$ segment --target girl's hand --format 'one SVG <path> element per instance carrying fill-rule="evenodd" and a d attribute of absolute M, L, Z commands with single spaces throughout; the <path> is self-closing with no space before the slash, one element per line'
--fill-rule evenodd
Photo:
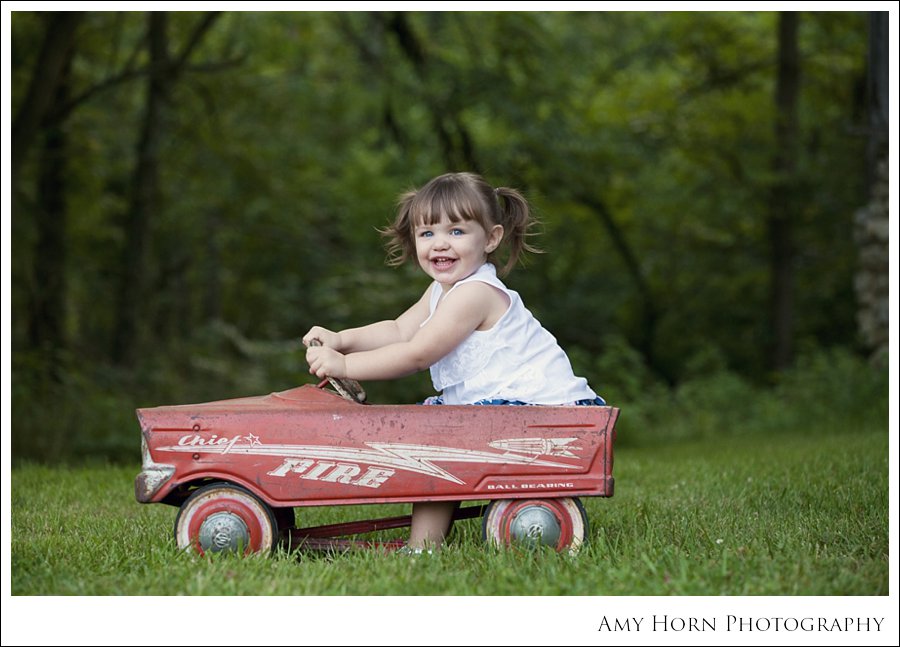
<path fill-rule="evenodd" d="M 318 326 L 314 326 L 303 336 L 302 341 L 305 346 L 309 347 L 313 339 L 317 339 L 321 342 L 322 346 L 337 350 L 341 350 L 341 343 L 340 334 Z"/>
<path fill-rule="evenodd" d="M 306 352 L 306 358 L 310 367 L 309 372 L 319 378 L 331 377 L 336 378 L 348 378 L 346 366 L 345 356 L 339 352 L 331 348 L 325 346 L 309 347 Z"/>

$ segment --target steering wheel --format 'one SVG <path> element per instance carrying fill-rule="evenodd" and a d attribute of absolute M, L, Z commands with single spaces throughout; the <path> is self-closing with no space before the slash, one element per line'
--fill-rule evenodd
<path fill-rule="evenodd" d="M 347 378 L 341 378 L 327 377 L 317 385 L 321 389 L 326 383 L 330 383 L 336 392 L 346 399 L 357 403 L 364 404 L 366 400 L 366 392 L 357 381 Z M 311 339 L 309 345 L 311 347 L 323 345 L 319 339 Z"/>

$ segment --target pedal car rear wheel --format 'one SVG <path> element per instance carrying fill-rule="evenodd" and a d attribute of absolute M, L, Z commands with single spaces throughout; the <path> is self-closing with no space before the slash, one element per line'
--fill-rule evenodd
<path fill-rule="evenodd" d="M 588 522 L 585 510 L 578 498 L 563 497 L 565 498 L 539 499 L 495 500 L 490 503 L 484 515 L 482 527 L 485 541 L 504 546 L 518 543 L 549 546 L 559 552 L 567 551 L 571 554 L 576 554 L 588 536 Z"/>
<path fill-rule="evenodd" d="M 182 505 L 176 518 L 174 530 L 176 543 L 179 549 L 192 549 L 201 554 L 223 552 L 238 552 L 246 555 L 255 552 L 268 552 L 274 547 L 278 538 L 278 526 L 271 508 L 252 493 L 241 487 L 225 483 L 214 483 L 200 488 L 191 494 Z"/>

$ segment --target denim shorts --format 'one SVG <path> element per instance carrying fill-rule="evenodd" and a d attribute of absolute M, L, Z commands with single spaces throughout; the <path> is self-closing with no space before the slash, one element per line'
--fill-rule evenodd
<path fill-rule="evenodd" d="M 485 399 L 471 404 L 475 405 L 495 405 L 518 406 L 542 406 L 516 400 L 496 399 Z M 592 399 L 585 399 L 557 406 L 606 406 L 606 401 L 600 396 Z M 429 397 L 419 404 L 428 405 L 441 405 L 445 404 L 441 395 Z"/>

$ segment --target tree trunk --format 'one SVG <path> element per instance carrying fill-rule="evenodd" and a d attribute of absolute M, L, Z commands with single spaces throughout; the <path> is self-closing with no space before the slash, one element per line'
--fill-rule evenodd
<path fill-rule="evenodd" d="M 204 264 L 204 288 L 202 304 L 202 315 L 205 322 L 216 321 L 222 318 L 222 284 L 221 277 L 222 247 L 221 238 L 219 233 L 222 229 L 221 219 L 216 209 L 208 209 L 204 222 L 206 250 Z"/>
<path fill-rule="evenodd" d="M 867 98 L 868 134 L 867 167 L 869 203 L 855 213 L 855 238 L 858 250 L 858 267 L 855 278 L 855 288 L 858 304 L 857 319 L 862 342 L 874 359 L 887 360 L 889 341 L 889 191 L 888 128 L 889 124 L 888 101 L 888 68 L 889 62 L 888 12 L 871 12 L 870 17 Z"/>
<path fill-rule="evenodd" d="M 113 341 L 112 359 L 119 364 L 127 364 L 135 359 L 143 331 L 152 326 L 146 322 L 146 302 L 152 295 L 148 293 L 149 273 L 148 263 L 152 220 L 161 208 L 160 183 L 160 148 L 164 126 L 166 105 L 170 90 L 186 67 L 192 53 L 221 14 L 220 12 L 209 12 L 203 15 L 192 31 L 181 51 L 169 56 L 168 12 L 149 12 L 147 34 L 150 57 L 145 104 L 139 139 L 136 149 L 136 162 L 131 183 L 129 205 L 125 227 L 126 241 L 122 266 L 123 270 L 117 296 L 117 323 Z"/>
<path fill-rule="evenodd" d="M 640 322 L 630 341 L 643 356 L 647 365 L 670 384 L 674 384 L 676 378 L 656 354 L 656 337 L 660 314 L 656 298 L 637 256 L 622 230 L 604 200 L 585 193 L 579 193 L 576 198 L 582 204 L 588 207 L 599 217 L 623 263 L 625 269 L 633 282 L 640 305 Z"/>
<path fill-rule="evenodd" d="M 774 182 L 770 192 L 768 231 L 770 254 L 770 316 L 772 336 L 770 362 L 773 369 L 780 370 L 789 366 L 793 358 L 794 347 L 794 247 L 793 234 L 796 198 L 796 154 L 798 138 L 797 99 L 799 88 L 799 74 L 798 33 L 799 13 L 782 11 L 779 15 L 778 36 L 778 58 L 776 88 L 775 155 L 773 160 Z"/>
<path fill-rule="evenodd" d="M 27 341 L 31 348 L 52 352 L 66 346 L 65 321 L 66 183 L 67 136 L 62 118 L 54 114 L 54 107 L 69 100 L 69 78 L 77 28 L 83 17 L 83 12 L 51 12 L 46 15 L 44 38 L 26 93 L 12 124 L 11 179 L 12 183 L 11 204 L 13 217 L 22 218 L 17 183 L 22 181 L 22 168 L 35 141 L 40 141 L 41 153 L 38 164 L 37 195 L 34 210 L 36 241 L 32 263 L 33 283 L 27 299 L 26 316 Z M 53 362 L 59 356 L 52 354 L 47 357 Z"/>
<path fill-rule="evenodd" d="M 45 119 L 53 106 L 58 85 L 65 73 L 65 69 L 69 63 L 77 26 L 83 18 L 83 12 L 52 12 L 47 15 L 46 30 L 40 53 L 25 96 L 12 124 L 12 149 L 11 154 L 13 183 L 18 179 L 20 169 Z"/>
<path fill-rule="evenodd" d="M 477 158 L 472 139 L 467 130 L 458 111 L 444 105 L 438 105 L 436 98 L 428 92 L 428 78 L 429 72 L 424 48 L 409 23 L 405 12 L 394 12 L 384 18 L 387 28 L 394 34 L 401 49 L 415 69 L 424 90 L 422 100 L 429 109 L 447 169 L 465 170 L 479 173 L 483 172 Z"/>
<path fill-rule="evenodd" d="M 65 283 L 67 209 L 66 204 L 66 164 L 68 156 L 68 140 L 64 122 L 55 121 L 45 130 L 38 169 L 38 184 L 35 220 L 37 235 L 33 264 L 34 286 L 30 294 L 28 327 L 29 343 L 32 348 L 50 351 L 65 348 Z M 63 105 L 68 99 L 72 52 L 70 47 L 56 86 L 54 101 L 55 105 Z"/>
<path fill-rule="evenodd" d="M 151 217 L 159 208 L 159 150 L 169 70 L 168 60 L 167 12 L 148 12 L 148 41 L 150 53 L 150 70 L 148 76 L 144 111 L 136 154 L 136 163 L 132 177 L 130 201 L 127 217 L 125 254 L 122 265 L 123 271 L 117 297 L 117 323 L 113 343 L 113 360 L 122 364 L 134 361 L 146 296 L 148 241 Z"/>

